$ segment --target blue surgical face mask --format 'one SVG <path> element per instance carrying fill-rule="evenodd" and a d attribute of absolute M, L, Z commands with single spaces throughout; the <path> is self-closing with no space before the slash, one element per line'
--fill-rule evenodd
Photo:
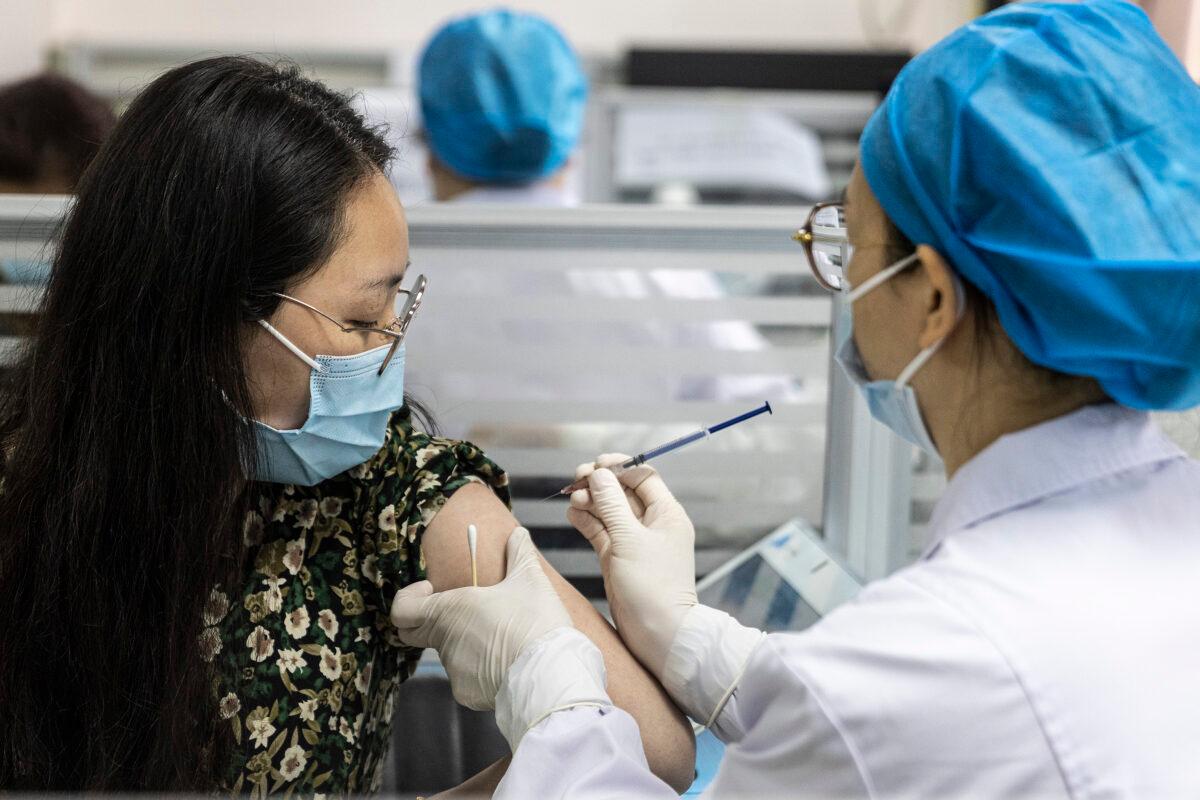
<path fill-rule="evenodd" d="M 894 380 L 872 380 L 868 375 L 853 336 L 852 303 L 913 264 L 918 258 L 916 253 L 886 268 L 846 295 L 840 312 L 839 337 L 834 357 L 852 383 L 856 385 L 864 397 L 872 416 L 902 438 L 934 456 L 939 455 L 920 410 L 915 390 L 909 385 L 912 378 L 932 357 L 942 345 L 944 338 L 921 351 Z M 961 284 L 954 275 L 960 301 L 958 312 L 961 319 L 963 308 L 961 300 L 964 296 Z"/>
<path fill-rule="evenodd" d="M 311 486 L 365 462 L 378 452 L 384 444 L 388 420 L 392 413 L 403 405 L 405 346 L 398 347 L 383 375 L 378 374 L 390 344 L 347 357 L 320 355 L 312 359 L 266 322 L 260 321 L 263 328 L 312 368 L 308 417 L 301 429 L 279 430 L 255 420 L 258 450 L 256 480 Z"/>

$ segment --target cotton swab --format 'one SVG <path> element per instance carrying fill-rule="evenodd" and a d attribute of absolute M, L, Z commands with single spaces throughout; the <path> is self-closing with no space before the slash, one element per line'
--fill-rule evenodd
<path fill-rule="evenodd" d="M 470 555 L 472 586 L 478 587 L 477 568 L 477 530 L 474 524 L 468 526 L 467 533 L 467 537 Z"/>

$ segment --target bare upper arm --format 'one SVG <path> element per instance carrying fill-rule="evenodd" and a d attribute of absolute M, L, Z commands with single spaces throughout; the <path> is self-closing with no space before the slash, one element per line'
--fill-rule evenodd
<path fill-rule="evenodd" d="M 608 675 L 608 692 L 614 703 L 632 715 L 639 725 L 647 758 L 653 772 L 680 792 L 687 788 L 694 776 L 694 737 L 687 719 L 677 710 L 659 684 L 626 649 L 612 626 L 543 558 L 543 567 L 571 616 L 573 624 L 601 649 Z M 474 483 L 457 490 L 428 525 L 422 543 L 428 577 L 436 592 L 471 584 L 467 526 L 474 523 L 478 531 L 477 570 L 480 585 L 492 585 L 503 579 L 505 568 L 505 547 L 509 534 L 520 523 L 488 487 Z"/>
<path fill-rule="evenodd" d="M 487 486 L 472 482 L 455 492 L 429 524 L 422 541 L 427 576 L 436 592 L 471 585 L 471 573 L 467 534 L 468 525 L 475 525 L 478 532 L 477 555 L 477 571 L 480 585 L 492 585 L 502 580 L 505 570 L 505 548 L 509 534 L 520 523 Z"/>

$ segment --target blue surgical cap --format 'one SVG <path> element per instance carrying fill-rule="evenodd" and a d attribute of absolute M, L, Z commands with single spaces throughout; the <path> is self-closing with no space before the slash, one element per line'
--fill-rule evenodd
<path fill-rule="evenodd" d="M 969 23 L 908 64 L 865 129 L 861 142 L 861 163 L 866 180 L 890 219 L 912 242 L 932 245 L 995 304 L 1003 329 L 1032 362 L 1063 373 L 1092 377 L 1119 403 L 1142 409 L 1182 409 L 1200 404 L 1200 90 L 1136 6 L 1118 0 L 1016 4 Z"/>
<path fill-rule="evenodd" d="M 429 146 L 438 159 L 462 176 L 482 182 L 514 184 L 529 183 L 551 174 L 564 164 L 581 136 L 588 82 L 576 54 L 559 31 L 542 17 L 499 9 L 455 20 L 438 31 L 422 53 L 418 69 L 421 108 Z"/>

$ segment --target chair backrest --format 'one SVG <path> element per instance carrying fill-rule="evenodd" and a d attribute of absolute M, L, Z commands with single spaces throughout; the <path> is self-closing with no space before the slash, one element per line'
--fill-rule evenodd
<path fill-rule="evenodd" d="M 395 726 L 381 789 L 385 796 L 431 795 L 454 787 L 499 759 L 510 754 L 508 745 L 496 726 L 494 713 L 470 710 L 457 704 L 453 697 L 448 679 L 441 668 L 419 671 L 396 689 L 394 719 L 402 723 Z"/>

